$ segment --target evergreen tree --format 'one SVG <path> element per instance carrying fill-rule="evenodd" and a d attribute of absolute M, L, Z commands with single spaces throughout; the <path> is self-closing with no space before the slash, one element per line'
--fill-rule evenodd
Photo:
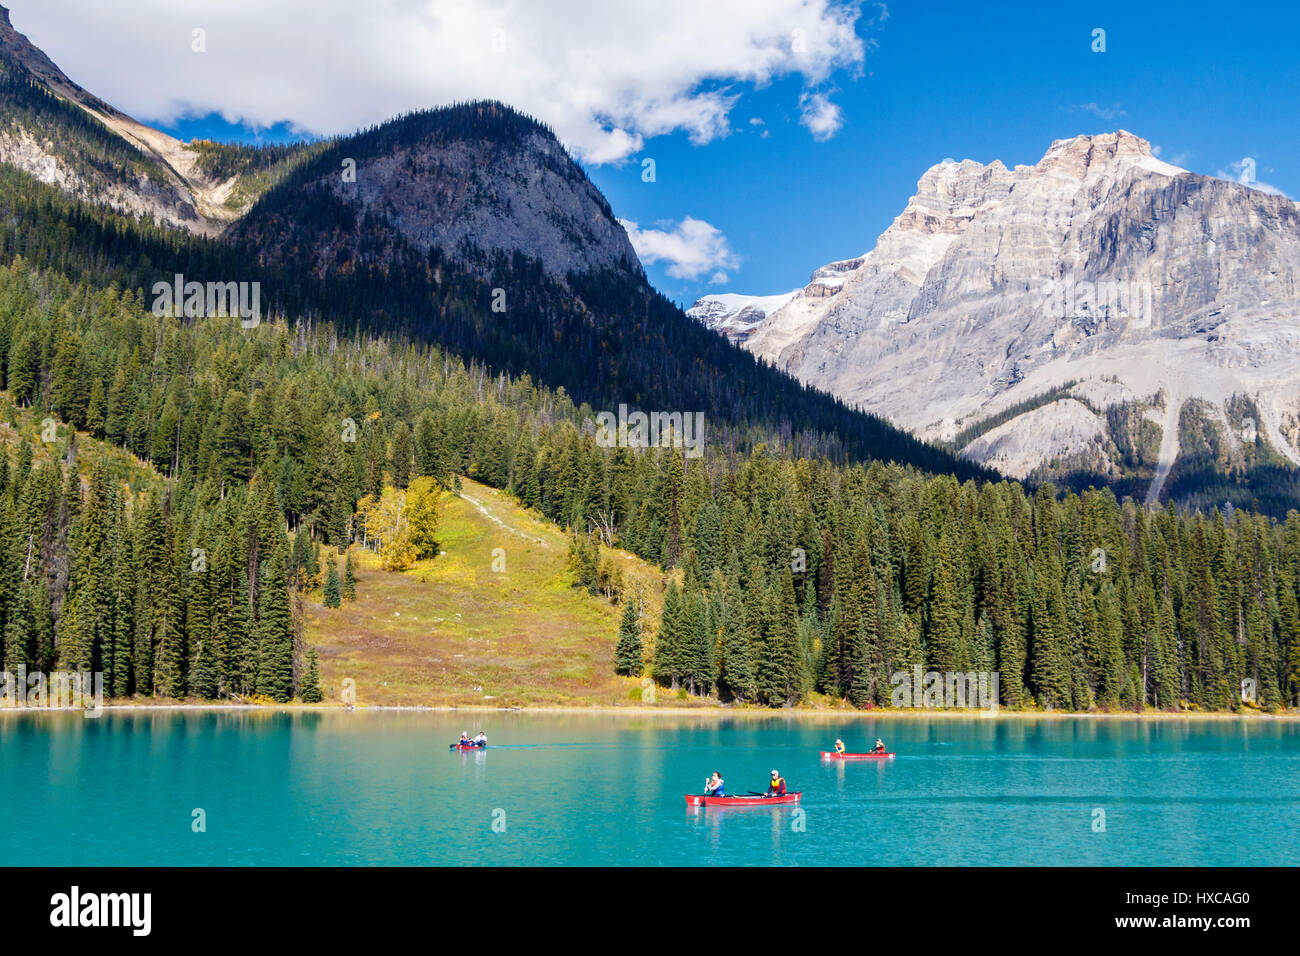
<path fill-rule="evenodd" d="M 356 588 L 356 579 L 353 564 L 351 550 L 348 550 L 345 555 L 344 570 L 342 584 L 342 597 L 347 600 L 355 600 L 357 595 Z"/>
<path fill-rule="evenodd" d="M 644 669 L 639 607 L 640 595 L 633 599 L 625 600 L 615 651 L 615 671 L 621 675 L 633 677 L 639 677 Z"/>
<path fill-rule="evenodd" d="M 328 608 L 338 608 L 340 604 L 340 585 L 336 559 L 331 557 L 327 565 L 327 572 L 324 587 L 324 606 Z"/>
<path fill-rule="evenodd" d="M 308 663 L 301 683 L 300 696 L 303 703 L 313 704 L 321 702 L 323 698 L 320 686 L 319 669 L 317 651 L 313 648 L 308 650 Z"/>
<path fill-rule="evenodd" d="M 257 644 L 257 665 L 256 692 L 279 702 L 287 702 L 293 697 L 293 632 L 287 590 L 285 586 L 283 558 L 276 552 L 262 564 L 259 573 L 259 591 L 258 618 L 255 629 Z"/>

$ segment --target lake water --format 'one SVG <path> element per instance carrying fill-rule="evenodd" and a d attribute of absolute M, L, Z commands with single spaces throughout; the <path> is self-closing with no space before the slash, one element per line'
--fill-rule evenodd
<path fill-rule="evenodd" d="M 497 713 L 136 713 L 89 720 L 69 714 L 0 715 L 0 808 L 7 863 L 43 865 L 347 865 L 351 864 L 808 865 L 1300 865 L 1300 723 L 1279 721 L 1174 721 L 984 718 L 958 719 L 711 718 Z M 762 789 L 774 767 L 803 795 L 801 808 L 689 809 L 682 798 L 717 768 L 733 794 Z M 851 750 L 865 750 L 879 735 L 898 756 L 888 761 L 824 764 L 817 755 L 839 735 Z M 493 747 L 484 753 L 449 753 L 448 742 L 483 727 Z"/>

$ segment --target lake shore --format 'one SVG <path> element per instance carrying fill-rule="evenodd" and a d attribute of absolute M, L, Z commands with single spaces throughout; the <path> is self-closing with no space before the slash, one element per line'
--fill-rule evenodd
<path fill-rule="evenodd" d="M 1300 721 L 1300 711 L 1262 712 L 1197 711 L 1085 712 L 998 709 L 994 712 L 974 709 L 879 708 L 867 710 L 799 707 L 785 708 L 659 705 L 654 706 L 550 705 L 507 707 L 487 705 L 357 705 L 351 712 L 339 703 L 304 704 L 300 703 L 277 704 L 192 702 L 134 702 L 104 703 L 102 713 L 199 712 L 328 713 L 332 712 L 439 713 L 559 715 L 600 715 L 774 719 L 783 718 L 834 720 L 913 719 L 1005 719 L 1028 720 L 1055 719 L 1096 720 L 1183 720 Z M 0 706 L 0 714 L 67 713 L 83 711 L 81 707 L 40 707 Z"/>

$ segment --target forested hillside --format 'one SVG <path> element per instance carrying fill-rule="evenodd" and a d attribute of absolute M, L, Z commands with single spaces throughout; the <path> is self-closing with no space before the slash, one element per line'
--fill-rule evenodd
<path fill-rule="evenodd" d="M 1106 490 L 1059 494 L 1049 485 L 1027 491 L 791 380 L 698 326 L 650 288 L 638 269 L 601 268 L 559 276 L 529 256 L 419 242 L 379 194 L 365 207 L 319 180 L 348 159 L 381 162 L 396 149 L 405 175 L 479 181 L 481 155 L 531 142 L 580 193 L 590 185 L 534 121 L 497 105 L 474 104 L 405 117 L 359 135 L 305 148 L 194 147 L 204 174 L 278 182 L 227 238 L 207 239 L 76 201 L 9 165 L 0 169 L 0 382 L 9 401 L 0 482 L 0 652 L 7 668 L 102 670 L 111 696 L 315 698 L 318 669 L 300 631 L 303 595 L 325 581 L 368 538 L 366 515 L 413 483 L 452 492 L 463 475 L 503 490 L 572 534 L 575 583 L 629 607 L 621 586 L 599 577 L 601 547 L 622 547 L 671 572 L 658 623 L 625 615 L 617 662 L 622 672 L 723 701 L 785 707 L 819 694 L 863 707 L 888 705 L 896 671 L 998 672 L 1003 706 L 1088 709 L 1285 707 L 1300 696 L 1300 516 L 1149 511 Z M 698 459 L 668 447 L 602 447 L 593 419 L 619 406 L 705 413 L 707 443 Z M 206 312 L 183 319 L 155 307 L 153 288 L 181 274 L 186 281 L 259 283 L 261 311 L 253 322 Z M 121 170 L 128 159 L 108 140 L 82 158 Z M 405 149 L 451 149 L 432 173 Z M 72 109 L 12 85 L 27 109 Z M 581 208 L 609 209 L 584 191 Z"/>
<path fill-rule="evenodd" d="M 238 161 L 286 173 L 284 182 L 269 191 L 226 239 L 209 239 L 131 219 L 70 199 L 20 172 L 0 165 L 0 217 L 25 227 L 0 235 L 0 256 L 21 255 L 35 266 L 52 267 L 101 287 L 111 283 L 145 293 L 179 273 L 191 281 L 260 282 L 262 310 L 267 316 L 331 321 L 341 334 L 397 334 L 437 345 L 508 374 L 527 374 L 604 410 L 625 403 L 635 408 L 705 413 L 709 441 L 746 450 L 757 442 L 780 443 L 787 452 L 844 461 L 892 460 L 970 478 L 995 475 L 793 380 L 700 327 L 646 283 L 639 270 L 603 269 L 556 279 L 524 255 L 487 255 L 473 249 L 421 251 L 381 220 L 363 213 L 328 190 L 303 187 L 303 180 L 344 154 L 365 156 L 393 137 L 463 135 L 470 106 L 422 113 L 302 154 L 303 167 L 289 170 L 296 154 Z M 497 123 L 480 134 L 495 143 L 515 127 L 534 132 L 540 125 L 506 109 Z M 493 309 L 499 289 L 504 291 L 505 310 Z"/>
<path fill-rule="evenodd" d="M 1243 678 L 1255 681 L 1257 704 L 1280 707 L 1300 691 L 1300 514 L 1280 524 L 1249 514 L 1188 516 L 1118 504 L 1107 491 L 1057 499 L 1048 487 L 1028 496 L 1018 485 L 965 482 L 881 463 L 848 467 L 754 450 L 744 457 L 719 450 L 691 460 L 675 449 L 598 448 L 588 409 L 563 395 L 401 339 L 341 338 L 329 324 L 268 324 L 244 330 L 236 320 L 155 319 L 132 292 L 93 289 L 15 261 L 0 276 L 0 368 L 25 422 L 47 411 L 158 472 L 132 489 L 61 444 L 21 440 L 0 493 L 5 587 L 0 589 L 7 665 L 103 667 L 115 693 L 289 696 L 305 669 L 292 624 L 292 585 L 316 548 L 348 546 L 359 499 L 426 474 L 450 488 L 461 473 L 503 489 L 562 525 L 618 544 L 681 574 L 665 598 L 664 621 L 643 652 L 657 680 L 728 698 L 780 706 L 819 690 L 864 706 L 888 701 L 890 673 L 918 664 L 939 670 L 999 670 L 1005 706 L 1226 708 L 1240 704 Z M 206 575 L 192 571 L 196 547 L 206 552 Z"/>

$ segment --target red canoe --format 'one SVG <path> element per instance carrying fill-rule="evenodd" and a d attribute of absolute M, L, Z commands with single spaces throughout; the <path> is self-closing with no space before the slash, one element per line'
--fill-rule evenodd
<path fill-rule="evenodd" d="M 892 758 L 896 754 L 889 752 L 851 753 L 821 752 L 821 759 L 860 759 L 883 758 Z"/>
<path fill-rule="evenodd" d="M 686 805 L 693 807 L 708 807 L 723 806 L 744 807 L 782 805 L 799 803 L 801 792 L 789 792 L 785 795 L 774 797 L 750 796 L 728 796 L 718 797 L 699 795 L 685 795 Z"/>
<path fill-rule="evenodd" d="M 450 748 L 457 751 L 470 751 L 485 750 L 488 745 L 466 745 L 454 744 L 449 746 Z"/>

